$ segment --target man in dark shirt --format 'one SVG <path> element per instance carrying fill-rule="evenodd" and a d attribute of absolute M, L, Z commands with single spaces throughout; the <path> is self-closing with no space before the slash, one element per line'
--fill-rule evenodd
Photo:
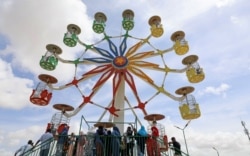
<path fill-rule="evenodd" d="M 171 138 L 172 142 L 169 143 L 172 144 L 175 152 L 174 155 L 175 156 L 181 156 L 181 147 L 180 143 L 176 141 L 175 137 L 173 137 Z"/>

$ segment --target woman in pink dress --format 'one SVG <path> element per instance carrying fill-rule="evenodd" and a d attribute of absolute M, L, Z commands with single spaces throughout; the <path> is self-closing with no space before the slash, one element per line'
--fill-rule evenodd
<path fill-rule="evenodd" d="M 84 156 L 84 146 L 86 142 L 86 139 L 82 131 L 79 133 L 79 134 L 77 146 L 77 151 L 76 156 Z"/>
<path fill-rule="evenodd" d="M 71 134 L 68 141 L 69 141 L 69 148 L 67 154 L 67 156 L 73 156 L 73 153 L 75 145 L 76 138 L 74 133 L 71 133 Z"/>

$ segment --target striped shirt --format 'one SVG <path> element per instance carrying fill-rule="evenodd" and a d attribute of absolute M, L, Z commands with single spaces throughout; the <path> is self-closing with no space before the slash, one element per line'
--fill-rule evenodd
<path fill-rule="evenodd" d="M 28 151 L 33 147 L 29 144 L 25 145 L 24 145 L 19 148 L 15 153 L 17 154 L 20 153 L 19 156 L 21 156 L 26 152 Z"/>

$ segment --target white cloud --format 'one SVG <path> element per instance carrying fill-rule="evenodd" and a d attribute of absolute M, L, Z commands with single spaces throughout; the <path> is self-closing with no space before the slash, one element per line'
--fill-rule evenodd
<path fill-rule="evenodd" d="M 20 77 L 16 77 L 13 73 L 10 63 L 4 62 L 4 61 L 0 59 L 0 84 L 1 88 L 0 93 L 3 98 L 0 98 L 0 106 L 4 108 L 20 109 L 24 107 L 29 105 L 28 99 L 29 101 L 29 95 L 31 92 L 31 88 L 30 88 L 33 84 L 34 83 L 30 80 L 25 78 Z"/>
<path fill-rule="evenodd" d="M 249 26 L 249 21 L 247 19 L 250 17 L 244 17 L 233 15 L 230 17 L 231 22 L 236 25 L 237 25 L 242 29 L 247 29 L 248 24 Z"/>
<path fill-rule="evenodd" d="M 11 49 L 10 53 L 13 54 L 13 58 L 12 62 L 14 66 L 19 67 L 25 68 L 25 70 L 31 71 L 37 75 L 42 72 L 41 68 L 38 66 L 40 59 L 46 52 L 45 46 L 48 44 L 55 44 L 59 46 L 63 49 L 63 53 L 62 56 L 67 57 L 74 55 L 81 48 L 79 47 L 73 51 L 65 46 L 62 41 L 65 33 L 67 29 L 67 25 L 72 23 L 79 25 L 82 29 L 81 35 L 83 35 L 86 42 L 92 38 L 92 34 L 91 27 L 92 23 L 86 14 L 86 6 L 79 0 L 67 0 L 62 3 L 60 0 L 50 1 L 41 1 L 23 0 L 21 1 L 12 1 L 12 3 L 5 1 L 3 3 L 8 3 L 8 5 L 1 6 L 1 17 L 0 30 L 3 34 L 7 36 L 11 42 L 10 49 Z M 68 51 L 64 51 L 65 49 Z"/>
<path fill-rule="evenodd" d="M 222 95 L 224 97 L 226 97 L 226 93 L 230 87 L 228 84 L 223 83 L 219 86 L 217 87 L 213 87 L 211 86 L 207 87 L 202 91 L 198 93 L 202 94 L 206 94 L 207 92 L 207 94 Z"/>
<path fill-rule="evenodd" d="M 233 5 L 234 2 L 235 4 L 235 0 L 216 0 L 216 6 L 220 8 L 223 7 Z"/>

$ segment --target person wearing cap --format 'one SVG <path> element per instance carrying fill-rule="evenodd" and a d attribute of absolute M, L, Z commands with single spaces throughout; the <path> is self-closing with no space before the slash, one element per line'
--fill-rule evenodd
<path fill-rule="evenodd" d="M 19 156 L 21 156 L 25 154 L 27 154 L 28 151 L 32 149 L 33 145 L 33 144 L 32 140 L 29 140 L 27 144 L 22 146 L 15 152 L 14 156 L 18 156 L 17 155 L 19 152 Z"/>

